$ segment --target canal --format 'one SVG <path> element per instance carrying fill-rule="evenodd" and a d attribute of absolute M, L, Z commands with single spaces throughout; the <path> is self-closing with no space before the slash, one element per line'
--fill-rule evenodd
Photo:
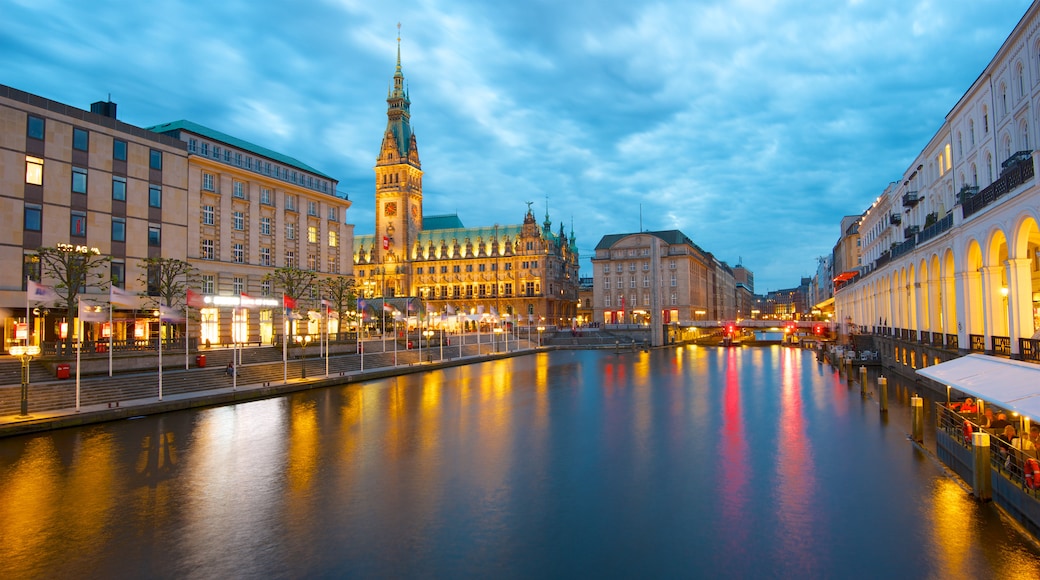
<path fill-rule="evenodd" d="M 177 413 L 0 440 L 0 578 L 474 577 L 718 577 L 907 578 L 1040 577 L 1040 552 L 990 505 L 974 503 L 968 491 L 907 440 L 909 387 L 892 380 L 888 418 L 882 417 L 875 394 L 866 397 L 808 351 L 783 348 L 719 348 L 683 347 L 646 352 L 564 351 L 541 353 L 224 407 Z"/>

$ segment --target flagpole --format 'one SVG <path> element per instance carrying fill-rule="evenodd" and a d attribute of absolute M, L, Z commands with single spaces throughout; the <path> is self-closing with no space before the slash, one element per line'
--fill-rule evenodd
<path fill-rule="evenodd" d="M 108 361 L 108 368 L 109 376 L 113 377 L 113 372 L 112 337 L 114 328 L 113 321 L 113 309 L 111 299 L 111 292 L 110 292 L 109 315 L 109 328 Z"/>
<path fill-rule="evenodd" d="M 30 277 L 26 275 L 26 286 L 27 290 L 26 295 L 26 339 L 25 345 L 29 347 L 30 327 L 30 307 L 29 290 L 28 292 Z"/>
<path fill-rule="evenodd" d="M 185 330 L 184 334 L 185 346 L 185 370 L 190 370 L 189 355 L 190 327 L 189 312 L 187 303 L 186 301 L 185 308 Z"/>
<path fill-rule="evenodd" d="M 398 363 L 397 352 L 398 354 L 398 342 L 396 334 L 396 318 L 394 318 L 393 323 L 393 332 L 395 336 L 394 343 L 395 348 L 394 355 L 394 366 L 396 367 Z"/>
<path fill-rule="evenodd" d="M 81 405 L 80 390 L 80 381 L 81 377 L 80 372 L 80 357 L 83 328 L 83 324 L 82 317 L 77 317 L 78 323 L 78 329 L 76 357 L 76 373 L 75 406 L 77 414 L 80 410 Z"/>
<path fill-rule="evenodd" d="M 161 308 L 160 306 L 159 324 L 158 329 L 158 400 L 162 402 L 163 392 L 162 380 L 163 376 L 162 355 L 162 332 L 163 328 Z"/>
<path fill-rule="evenodd" d="M 283 301 L 283 371 L 283 384 L 287 382 L 287 338 L 288 330 L 287 309 L 284 308 L 284 298 Z"/>
<path fill-rule="evenodd" d="M 238 358 L 238 341 L 233 329 L 232 333 L 233 343 L 233 360 L 235 361 L 232 366 L 233 391 L 237 391 L 237 374 L 239 369 Z"/>
<path fill-rule="evenodd" d="M 328 378 L 329 374 L 329 306 L 325 304 L 325 376 Z"/>

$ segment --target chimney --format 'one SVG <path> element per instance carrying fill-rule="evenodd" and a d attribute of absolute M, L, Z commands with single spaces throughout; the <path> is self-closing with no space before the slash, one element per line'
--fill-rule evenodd
<path fill-rule="evenodd" d="M 92 113 L 115 119 L 116 118 L 117 104 L 109 100 L 107 101 L 100 101 L 92 103 L 90 109 L 91 113 Z"/>

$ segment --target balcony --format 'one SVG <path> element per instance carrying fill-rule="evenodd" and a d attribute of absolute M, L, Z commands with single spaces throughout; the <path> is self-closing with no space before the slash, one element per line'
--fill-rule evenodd
<path fill-rule="evenodd" d="M 902 199 L 902 203 L 904 207 L 913 207 L 921 201 L 922 201 L 922 197 L 915 191 L 911 191 L 903 195 Z"/>
<path fill-rule="evenodd" d="M 914 225 L 915 226 L 910 226 L 904 229 L 904 238 L 911 238 L 917 235 L 920 231 L 920 226 Z"/>
<path fill-rule="evenodd" d="M 901 224 L 902 220 L 902 215 L 898 213 L 894 213 L 890 215 L 890 224 L 895 225 L 897 225 Z"/>
<path fill-rule="evenodd" d="M 962 217 L 967 218 L 981 210 L 1003 196 L 1034 177 L 1034 165 L 1031 157 L 1020 159 L 1014 164 L 1007 167 L 1001 174 L 999 178 L 976 195 L 968 197 L 962 200 Z M 1020 156 L 1016 153 L 1008 161 L 1015 159 Z"/>
<path fill-rule="evenodd" d="M 977 186 L 971 186 L 965 185 L 958 193 L 958 203 L 964 204 L 968 200 L 979 193 L 979 189 Z"/>

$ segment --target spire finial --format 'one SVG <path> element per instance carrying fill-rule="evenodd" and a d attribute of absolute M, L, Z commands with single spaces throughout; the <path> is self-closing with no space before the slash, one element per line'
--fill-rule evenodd
<path fill-rule="evenodd" d="M 397 70 L 400 71 L 401 67 L 401 35 L 400 37 L 401 24 L 399 21 L 397 24 L 398 33 L 397 36 Z"/>

